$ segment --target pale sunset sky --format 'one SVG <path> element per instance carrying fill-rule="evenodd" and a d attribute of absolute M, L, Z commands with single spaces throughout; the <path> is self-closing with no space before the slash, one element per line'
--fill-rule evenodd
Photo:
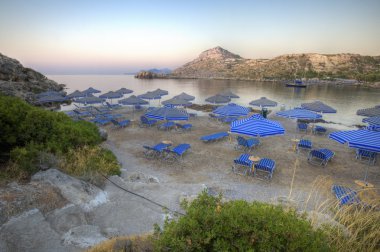
<path fill-rule="evenodd" d="M 282 54 L 295 53 L 357 53 L 365 55 L 380 55 L 380 0 L 354 0 L 286 1 L 282 0 L 274 1 L 205 1 L 136 1 L 104 1 L 68 0 L 62 1 L 40 0 L 0 0 L 0 53 L 19 60 L 24 66 L 31 67 L 45 74 L 118 74 L 137 71 L 142 69 L 167 67 L 173 69 L 195 58 L 203 51 L 216 46 L 220 46 L 245 58 L 271 58 Z"/>

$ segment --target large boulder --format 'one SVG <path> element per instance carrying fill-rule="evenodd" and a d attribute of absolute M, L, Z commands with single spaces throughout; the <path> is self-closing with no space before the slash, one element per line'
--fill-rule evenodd
<path fill-rule="evenodd" d="M 49 183 L 59 188 L 61 193 L 63 197 L 73 204 L 81 206 L 82 210 L 89 211 L 101 204 L 107 202 L 107 193 L 95 186 L 91 184 L 81 180 L 74 178 L 55 169 L 50 169 L 46 171 L 41 171 L 37 173 L 32 177 L 32 181 L 39 181 Z"/>
<path fill-rule="evenodd" d="M 0 251 L 22 251 L 51 252 L 53 247 L 55 252 L 64 251 L 70 251 L 70 247 L 64 247 L 60 242 L 60 235 L 54 231 L 38 209 L 33 209 L 23 214 L 16 218 L 13 218 L 3 225 L 0 229 Z"/>
<path fill-rule="evenodd" d="M 46 218 L 47 220 L 50 224 L 53 229 L 58 233 L 62 235 L 67 232 L 71 229 L 77 226 L 86 225 L 87 223 L 85 212 L 79 207 L 73 204 L 70 204 L 60 209 L 57 209 L 48 214 Z"/>

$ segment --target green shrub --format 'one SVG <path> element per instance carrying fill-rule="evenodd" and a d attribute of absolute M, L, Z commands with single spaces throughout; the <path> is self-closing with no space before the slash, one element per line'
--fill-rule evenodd
<path fill-rule="evenodd" d="M 27 145 L 31 142 L 37 143 L 47 150 L 56 153 L 65 152 L 72 148 L 88 145 L 96 145 L 102 141 L 96 126 L 88 122 L 80 121 L 76 122 L 71 120 L 72 119 L 62 113 L 47 111 L 40 108 L 36 108 L 17 98 L 12 97 L 0 96 L 0 127 L 2 130 L 2 134 L 0 134 L 0 140 L 1 144 L 0 149 L 1 153 L 9 153 L 14 147 L 23 147 Z"/>
<path fill-rule="evenodd" d="M 213 197 L 204 192 L 190 204 L 184 203 L 183 206 L 187 213 L 177 220 L 169 221 L 167 220 L 164 225 L 163 231 L 156 231 L 155 249 L 158 251 L 330 251 L 325 234 L 320 230 L 314 230 L 309 222 L 292 210 L 286 211 L 281 207 L 257 202 L 250 203 L 240 200 L 223 203 L 220 197 Z"/>
<path fill-rule="evenodd" d="M 42 147 L 33 143 L 30 144 L 24 147 L 17 147 L 12 150 L 10 154 L 11 159 L 14 164 L 17 165 L 17 168 L 24 171 L 28 174 L 32 174 L 38 171 L 38 163 L 39 159 L 38 158 L 42 149 Z"/>
<path fill-rule="evenodd" d="M 64 158 L 60 166 L 62 170 L 71 175 L 74 175 L 95 184 L 101 184 L 105 178 L 101 175 L 121 175 L 120 166 L 115 155 L 111 151 L 104 149 L 99 146 L 89 147 L 91 146 L 85 146 L 83 147 L 69 150 L 67 154 Z"/>
<path fill-rule="evenodd" d="M 1 131 L 0 138 L 0 152 L 2 153 L 9 154 L 10 150 L 14 147 L 19 146 L 25 144 L 19 144 L 22 142 L 21 137 L 22 130 L 21 129 L 21 123 L 26 117 L 29 112 L 32 108 L 30 105 L 17 98 L 4 96 L 0 95 L 0 127 Z"/>
<path fill-rule="evenodd" d="M 67 153 L 83 146 L 95 146 L 101 142 L 101 138 L 97 128 L 94 124 L 83 121 L 76 122 L 63 113 L 54 112 L 31 106 L 25 102 L 18 98 L 4 96 L 0 95 L 0 127 L 1 131 L 0 138 L 0 156 L 10 158 L 12 165 L 9 166 L 14 174 L 21 174 L 29 176 L 39 170 L 40 153 L 52 153 L 56 155 L 63 156 Z M 109 158 L 110 154 L 106 154 L 102 152 L 100 156 Z"/>

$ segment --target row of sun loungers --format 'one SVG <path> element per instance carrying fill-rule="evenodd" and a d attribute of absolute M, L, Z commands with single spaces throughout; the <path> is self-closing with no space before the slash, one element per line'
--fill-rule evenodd
<path fill-rule="evenodd" d="M 234 164 L 232 168 L 233 172 L 236 173 L 240 173 L 238 168 L 243 168 L 243 170 L 242 174 L 246 175 L 251 174 L 256 177 L 258 173 L 263 173 L 266 175 L 265 178 L 271 180 L 276 167 L 276 164 L 274 160 L 267 158 L 263 158 L 261 159 L 256 163 L 250 160 L 250 154 L 244 153 L 245 154 L 241 154 L 238 158 L 234 160 Z"/>
<path fill-rule="evenodd" d="M 317 125 L 312 128 L 312 133 L 315 134 L 325 134 L 327 131 L 328 130 L 324 127 Z M 306 133 L 308 129 L 308 124 L 306 123 L 297 123 L 297 130 L 300 132 L 304 132 Z"/>
<path fill-rule="evenodd" d="M 308 157 L 308 162 L 312 164 L 318 164 L 316 165 L 326 166 L 329 160 L 330 160 L 334 157 L 335 153 L 334 152 L 330 150 L 325 148 L 320 148 L 322 149 L 318 149 L 312 150 L 310 151 Z"/>
<path fill-rule="evenodd" d="M 141 116 L 140 119 L 140 127 L 148 127 L 157 126 L 159 130 L 165 130 L 176 129 L 182 131 L 190 131 L 192 128 L 192 124 L 185 124 L 175 123 L 171 121 L 166 122 L 162 124 L 158 125 L 158 120 L 152 119 L 148 119 L 147 117 L 143 116 Z"/>
<path fill-rule="evenodd" d="M 357 149 L 356 152 L 356 159 L 361 160 L 368 160 L 368 163 L 374 165 L 375 165 L 376 161 L 377 154 L 376 152 L 372 152 L 365 150 L 361 149 Z"/>
<path fill-rule="evenodd" d="M 246 151 L 250 151 L 254 148 L 258 146 L 260 143 L 260 141 L 258 139 L 254 138 L 249 138 L 247 139 L 243 137 L 239 136 L 237 138 L 237 146 L 236 144 L 235 149 L 242 149 Z"/>
<path fill-rule="evenodd" d="M 187 150 L 191 148 L 190 144 L 185 143 L 181 144 L 178 145 L 171 149 L 170 150 L 171 143 L 164 143 L 162 142 L 153 146 L 148 146 L 144 145 L 143 147 L 145 150 L 144 155 L 148 158 L 162 158 L 169 161 L 173 161 L 177 160 L 182 159 L 183 155 L 187 152 Z"/>

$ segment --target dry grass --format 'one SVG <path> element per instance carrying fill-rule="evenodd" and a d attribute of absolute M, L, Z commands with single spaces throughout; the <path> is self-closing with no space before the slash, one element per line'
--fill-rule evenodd
<path fill-rule="evenodd" d="M 330 240 L 330 245 L 340 251 L 380 251 L 380 201 L 379 188 L 367 188 L 357 190 L 359 196 L 366 205 L 356 205 L 340 206 L 338 201 L 333 196 L 331 192 L 331 187 L 334 181 L 329 177 L 319 177 L 314 181 L 307 201 L 303 203 L 302 207 L 304 211 L 308 209 L 313 209 L 318 214 L 330 216 L 331 222 L 335 221 L 335 224 L 331 225 L 324 223 L 322 226 L 327 233 Z M 319 220 L 316 216 L 310 215 L 311 223 L 316 227 L 321 227 Z"/>
<path fill-rule="evenodd" d="M 83 146 L 85 147 L 75 149 L 69 151 L 67 155 L 61 160 L 60 167 L 64 172 L 69 174 L 80 178 L 96 185 L 102 185 L 104 178 L 101 174 L 108 175 L 119 175 L 120 171 L 120 166 L 115 156 L 111 152 L 101 148 L 100 146 L 96 146 L 92 147 L 88 146 Z"/>
<path fill-rule="evenodd" d="M 337 228 L 329 230 L 330 234 L 331 243 L 337 247 L 339 251 L 380 251 L 380 213 L 379 209 L 380 205 L 380 198 L 378 196 L 365 202 L 371 207 L 362 207 L 354 205 L 339 207 L 337 203 L 332 210 L 335 211 L 334 219 L 341 224 L 346 227 L 348 231 L 348 235 L 345 234 L 344 230 L 338 229 Z M 378 189 L 363 189 L 362 192 L 373 192 L 378 191 Z"/>
<path fill-rule="evenodd" d="M 144 234 L 146 235 L 134 236 L 127 236 L 114 238 L 101 243 L 86 251 L 89 252 L 107 252 L 111 251 L 118 252 L 126 251 L 137 252 L 146 252 L 153 251 L 153 247 L 152 236 L 151 234 Z"/>

